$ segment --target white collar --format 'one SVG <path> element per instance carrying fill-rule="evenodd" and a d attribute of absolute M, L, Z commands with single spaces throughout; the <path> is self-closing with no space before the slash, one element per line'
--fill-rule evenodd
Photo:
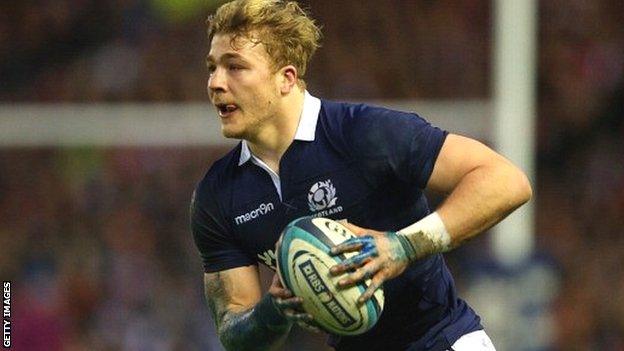
<path fill-rule="evenodd" d="M 317 122 L 321 107 L 321 100 L 309 94 L 307 89 L 304 94 L 303 108 L 300 120 L 293 140 L 310 141 L 314 141 Z M 251 159 L 252 155 L 246 140 L 242 140 L 241 147 L 241 151 L 238 166 L 242 165 Z"/>

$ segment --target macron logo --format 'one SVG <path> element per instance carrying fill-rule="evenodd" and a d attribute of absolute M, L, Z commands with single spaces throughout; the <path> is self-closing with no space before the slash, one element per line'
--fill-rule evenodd
<path fill-rule="evenodd" d="M 235 217 L 235 221 L 236 225 L 240 225 L 244 223 L 259 217 L 259 216 L 264 215 L 275 209 L 273 203 L 267 203 L 269 204 L 262 203 L 257 208 L 239 216 Z"/>

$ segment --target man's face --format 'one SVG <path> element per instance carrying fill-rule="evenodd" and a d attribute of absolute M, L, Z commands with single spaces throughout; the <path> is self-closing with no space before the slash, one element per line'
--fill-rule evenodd
<path fill-rule="evenodd" d="M 207 60 L 209 75 L 207 86 L 208 94 L 221 120 L 223 135 L 228 138 L 251 139 L 258 135 L 264 123 L 274 117 L 279 102 L 280 92 L 277 82 L 277 75 L 272 68 L 267 54 L 263 44 L 253 42 L 243 37 L 238 37 L 232 46 L 231 34 L 218 34 L 213 37 L 210 50 Z"/>

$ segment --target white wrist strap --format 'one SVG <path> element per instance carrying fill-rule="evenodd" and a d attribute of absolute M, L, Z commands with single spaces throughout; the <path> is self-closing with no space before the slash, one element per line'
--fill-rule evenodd
<path fill-rule="evenodd" d="M 413 234 L 419 233 L 431 242 L 436 251 L 440 252 L 444 252 L 451 249 L 451 237 L 437 212 L 433 212 L 417 222 L 397 232 L 398 234 L 406 236 L 409 240 Z"/>

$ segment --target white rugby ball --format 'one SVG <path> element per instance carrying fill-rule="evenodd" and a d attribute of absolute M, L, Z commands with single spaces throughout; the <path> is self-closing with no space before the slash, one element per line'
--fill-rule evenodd
<path fill-rule="evenodd" d="M 335 256 L 330 256 L 329 251 L 331 247 L 355 236 L 352 232 L 338 222 L 325 218 L 302 217 L 289 223 L 282 233 L 277 245 L 277 268 L 282 284 L 296 295 L 303 298 L 303 307 L 306 312 L 311 314 L 320 327 L 330 333 L 340 335 L 356 335 L 364 333 L 373 327 L 378 320 L 382 312 L 384 303 L 383 289 L 378 289 L 372 298 L 360 306 L 356 304 L 358 298 L 370 284 L 370 279 L 348 288 L 337 288 L 337 282 L 343 276 L 332 276 L 329 272 L 329 268 L 358 253 L 352 252 Z"/>

